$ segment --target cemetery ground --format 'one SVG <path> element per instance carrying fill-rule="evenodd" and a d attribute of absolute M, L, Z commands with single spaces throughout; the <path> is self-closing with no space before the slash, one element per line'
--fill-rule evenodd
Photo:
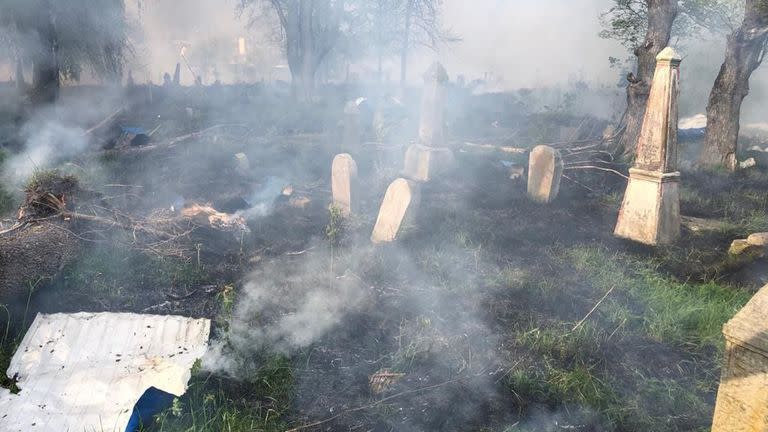
<path fill-rule="evenodd" d="M 207 231 L 181 247 L 178 256 L 133 246 L 135 233 L 113 227 L 93 229 L 80 222 L 67 226 L 78 239 L 78 252 L 55 275 L 28 280 L 25 292 L 0 308 L 0 369 L 4 370 L 36 312 L 108 311 L 179 314 L 214 319 L 214 343 L 226 357 L 195 369 L 190 388 L 148 431 L 262 430 L 459 431 L 676 431 L 709 430 L 723 355 L 722 327 L 768 279 L 763 257 L 734 258 L 727 255 L 731 241 L 768 228 L 768 173 L 760 166 L 739 174 L 738 182 L 724 173 L 683 173 L 681 210 L 686 219 L 681 240 L 673 246 L 650 249 L 612 236 L 626 180 L 610 171 L 566 169 L 559 197 L 548 205 L 527 200 L 525 180 L 510 180 L 504 161 L 526 165 L 527 155 L 466 148 L 460 144 L 479 136 L 505 144 L 489 124 L 501 118 L 501 129 L 517 129 L 515 145 L 526 147 L 553 141 L 559 127 L 580 125 L 584 119 L 559 113 L 532 114 L 520 108 L 492 113 L 488 122 L 474 108 L 490 101 L 465 100 L 466 111 L 453 113 L 451 133 L 456 162 L 450 172 L 422 186 L 420 209 L 392 244 L 372 246 L 370 235 L 386 186 L 398 176 L 407 139 L 396 135 L 350 149 L 339 148 L 338 117 L 299 112 L 263 95 L 244 118 L 236 118 L 238 107 L 219 115 L 198 101 L 202 116 L 185 116 L 189 100 L 166 99 L 164 103 L 123 113 L 125 122 L 147 122 L 165 116 L 156 148 L 102 151 L 98 149 L 59 164 L 56 175 L 74 175 L 81 189 L 97 193 L 100 201 L 130 214 L 147 215 L 174 202 L 177 195 L 232 213 L 242 199 L 274 182 L 293 185 L 292 199 L 279 197 L 269 210 L 247 219 L 249 233 Z M 350 152 L 357 162 L 360 182 L 359 208 L 348 220 L 329 210 L 331 161 L 336 153 Z M 11 218 L 21 198 L 12 190 L 0 191 L 0 205 Z M 226 123 L 230 125 L 167 146 L 168 139 Z M 234 154 L 246 153 L 251 164 L 247 174 L 234 169 Z M 399 129 L 414 138 L 412 117 L 406 112 Z M 286 326 L 284 316 L 304 317 L 298 325 Z M 3 387 L 14 387 L 3 373 Z"/>

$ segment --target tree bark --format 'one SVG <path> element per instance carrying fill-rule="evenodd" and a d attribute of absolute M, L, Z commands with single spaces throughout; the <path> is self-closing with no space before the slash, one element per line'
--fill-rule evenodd
<path fill-rule="evenodd" d="M 42 3 L 37 20 L 37 32 L 41 47 L 37 50 L 33 59 L 33 87 L 31 99 L 34 104 L 39 105 L 55 102 L 58 97 L 60 85 L 60 69 L 58 55 L 59 49 L 55 18 L 52 6 L 49 0 Z"/>
<path fill-rule="evenodd" d="M 627 78 L 629 83 L 627 89 L 627 107 L 623 117 L 624 131 L 619 141 L 619 152 L 629 158 L 633 159 L 636 151 L 636 147 L 643 121 L 655 69 L 656 57 L 668 44 L 670 39 L 673 25 L 678 13 L 677 0 L 646 0 L 648 16 L 648 27 L 644 43 L 635 49 L 634 53 L 637 59 L 637 74 L 630 73 Z"/>
<path fill-rule="evenodd" d="M 413 0 L 406 0 L 405 21 L 403 36 L 403 43 L 401 49 L 401 63 L 400 84 L 404 96 L 406 87 L 407 73 L 407 61 L 410 44 L 411 21 L 413 10 Z"/>
<path fill-rule="evenodd" d="M 735 171 L 738 165 L 736 157 L 740 124 L 740 113 L 742 102 L 749 92 L 749 81 L 751 74 L 761 65 L 768 36 L 768 5 L 765 0 L 745 0 L 745 16 L 741 26 L 728 36 L 725 58 L 711 92 L 707 108 L 707 125 L 704 144 L 699 159 L 700 166 L 706 168 L 726 167 L 729 171 Z"/>

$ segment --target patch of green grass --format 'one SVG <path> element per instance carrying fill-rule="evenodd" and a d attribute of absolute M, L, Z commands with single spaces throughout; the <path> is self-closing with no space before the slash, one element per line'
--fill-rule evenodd
<path fill-rule="evenodd" d="M 15 202 L 13 194 L 7 188 L 4 182 L 0 182 L 0 216 L 2 216 L 9 213 L 17 207 L 17 203 Z M 8 156 L 6 152 L 0 149 L 0 177 L 2 177 L 3 171 L 3 166 Z"/>
<path fill-rule="evenodd" d="M 167 291 L 173 288 L 183 292 L 189 291 L 206 282 L 207 275 L 204 270 L 193 263 L 177 259 L 151 256 L 127 247 L 122 247 L 116 245 L 98 245 L 92 248 L 76 262 L 65 268 L 59 283 L 63 284 L 63 289 L 85 292 L 107 302 L 118 302 L 133 301 L 138 293 L 146 291 Z"/>
<path fill-rule="evenodd" d="M 614 423 L 621 406 L 621 402 L 618 396 L 606 382 L 596 373 L 595 368 L 582 364 L 570 369 L 562 368 L 546 363 L 544 367 L 530 368 L 513 372 L 505 378 L 505 385 L 517 400 L 522 410 L 533 404 L 541 404 L 553 409 L 564 405 L 576 408 L 586 413 L 592 413 L 593 422 L 607 422 Z M 602 420 L 595 417 L 595 413 L 602 413 Z"/>
<path fill-rule="evenodd" d="M 281 356 L 272 356 L 262 359 L 262 365 L 252 370 L 243 382 L 237 382 L 214 376 L 207 373 L 195 373 L 186 394 L 175 401 L 173 405 L 157 417 L 154 425 L 146 429 L 147 432 L 205 432 L 209 431 L 256 432 L 282 432 L 288 428 L 282 417 L 290 407 L 294 392 L 294 378 L 289 360 Z"/>
<path fill-rule="evenodd" d="M 601 360 L 601 352 L 608 335 L 591 324 L 584 324 L 574 331 L 536 328 L 518 334 L 517 343 L 548 359 L 554 360 L 560 364 L 572 365 L 577 364 L 595 363 Z"/>
<path fill-rule="evenodd" d="M 578 247 L 556 253 L 573 266 L 576 271 L 599 291 L 606 291 L 615 286 L 615 293 L 609 304 L 623 312 L 617 313 L 614 319 L 622 316 L 626 319 L 631 319 L 651 338 L 658 341 L 697 349 L 708 346 L 722 349 L 721 327 L 750 299 L 750 294 L 743 290 L 712 281 L 705 283 L 685 283 L 674 280 L 657 272 L 654 266 L 623 254 L 613 253 L 599 247 Z M 634 309 L 640 313 L 631 314 Z M 622 323 L 614 322 L 616 326 Z"/>

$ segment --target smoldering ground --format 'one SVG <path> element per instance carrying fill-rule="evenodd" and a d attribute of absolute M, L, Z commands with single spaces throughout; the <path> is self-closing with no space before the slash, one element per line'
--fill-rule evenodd
<path fill-rule="evenodd" d="M 709 374 L 716 367 L 683 349 L 647 336 L 644 319 L 637 318 L 647 303 L 629 290 L 607 300 L 610 307 L 600 310 L 575 332 L 569 331 L 609 289 L 600 268 L 611 266 L 607 280 L 623 277 L 621 287 L 654 285 L 634 274 L 635 257 L 650 254 L 615 241 L 610 234 L 616 216 L 614 206 L 605 202 L 623 188 L 620 178 L 607 173 L 567 173 L 559 200 L 549 207 L 527 201 L 524 184 L 511 181 L 502 161 L 524 163 L 507 154 L 458 151 L 457 169 L 440 182 L 423 186 L 421 212 L 393 246 L 372 249 L 368 240 L 385 188 L 401 169 L 403 144 L 397 144 L 399 134 L 417 136 L 413 119 L 384 146 L 366 146 L 356 154 L 363 191 L 358 215 L 344 226 L 336 243 L 328 239 L 331 161 L 341 140 L 338 126 L 347 97 L 337 95 L 332 115 L 295 117 L 282 94 L 255 87 L 238 104 L 215 104 L 243 91 L 241 87 L 215 89 L 185 89 L 162 98 L 156 87 L 155 104 L 119 121 L 153 128 L 161 124 L 157 142 L 188 134 L 191 122 L 200 122 L 199 130 L 231 119 L 264 118 L 243 127 L 221 128 L 173 147 L 105 155 L 84 183 L 136 185 L 129 196 L 111 199 L 118 208 L 141 213 L 171 206 L 178 197 L 209 202 L 238 197 L 248 199 L 278 177 L 312 200 L 305 209 L 282 205 L 248 220 L 250 234 L 240 238 L 227 233 L 207 238 L 189 251 L 183 267 L 169 267 L 175 260 L 146 261 L 124 251 L 105 253 L 98 244 L 85 243 L 88 260 L 79 262 L 35 298 L 42 310 L 126 310 L 214 317 L 217 321 L 214 357 L 204 360 L 216 379 L 256 387 L 255 374 L 275 356 L 286 359 L 279 365 L 291 375 L 290 411 L 280 411 L 291 424 L 317 421 L 406 392 L 413 392 L 333 420 L 329 427 L 340 429 L 362 426 L 384 430 L 466 430 L 486 426 L 560 430 L 558 426 L 577 426 L 584 430 L 632 429 L 611 415 L 622 404 L 632 407 L 622 413 L 642 426 L 646 417 L 668 419 L 682 411 L 702 413 L 712 392 L 696 388 L 700 374 Z M 467 110 L 456 109 L 449 117 L 453 133 L 508 144 L 506 130 L 515 128 L 522 144 L 559 139 L 561 122 L 578 124 L 583 119 L 559 114 L 527 114 L 523 94 L 471 96 L 457 91 L 453 94 Z M 380 396 L 372 394 L 369 379 L 379 372 L 405 374 Z M 236 170 L 234 154 L 246 152 L 253 169 L 244 175 Z M 706 415 L 672 419 L 677 428 L 701 424 Z M 656 386 L 687 395 L 673 405 Z M 697 279 L 686 265 L 671 272 L 682 279 Z M 684 246 L 668 253 L 681 260 L 691 252 Z M 298 126 L 314 133 L 299 139 L 292 135 Z M 680 365 L 683 370 L 653 367 L 659 362 Z M 72 304 L 60 301 L 56 291 L 67 292 Z M 248 403 L 270 404 L 261 399 L 268 391 Z M 187 106 L 201 115 L 189 118 Z M 605 250 L 631 254 L 615 256 Z"/>

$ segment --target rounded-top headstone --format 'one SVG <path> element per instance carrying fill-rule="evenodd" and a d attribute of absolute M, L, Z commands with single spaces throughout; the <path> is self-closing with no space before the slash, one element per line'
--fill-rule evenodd
<path fill-rule="evenodd" d="M 424 74 L 424 79 L 426 83 L 433 82 L 443 83 L 449 80 L 448 74 L 446 70 L 442 64 L 438 62 L 434 62 Z"/>

